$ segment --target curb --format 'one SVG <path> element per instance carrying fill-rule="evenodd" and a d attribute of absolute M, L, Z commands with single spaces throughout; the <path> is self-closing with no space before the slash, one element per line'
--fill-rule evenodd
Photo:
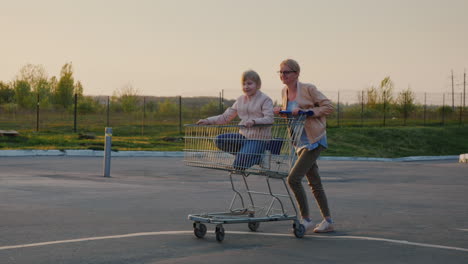
<path fill-rule="evenodd" d="M 104 151 L 88 150 L 0 150 L 0 157 L 16 157 L 39 156 L 60 156 L 83 157 L 104 157 Z M 415 156 L 396 158 L 383 158 L 361 157 L 341 157 L 321 156 L 318 160 L 335 161 L 367 161 L 390 162 L 400 162 L 423 161 L 459 160 L 459 155 L 452 155 L 450 156 Z M 111 151 L 111 157 L 184 157 L 184 152 L 180 151 Z"/>
<path fill-rule="evenodd" d="M 36 156 L 71 156 L 75 157 L 79 156 L 88 157 L 104 157 L 104 151 L 88 150 L 0 150 L 0 157 L 13 157 Z M 184 152 L 168 151 L 112 151 L 111 154 L 112 157 L 183 157 Z"/>

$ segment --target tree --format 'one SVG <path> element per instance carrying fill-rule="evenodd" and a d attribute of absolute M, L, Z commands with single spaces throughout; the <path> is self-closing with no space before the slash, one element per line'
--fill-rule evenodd
<path fill-rule="evenodd" d="M 374 86 L 370 86 L 372 87 L 367 88 L 365 92 L 365 97 L 367 104 L 368 107 L 371 108 L 375 108 L 378 103 L 378 94 L 377 90 Z"/>
<path fill-rule="evenodd" d="M 379 103 L 382 104 L 388 104 L 392 103 L 393 97 L 393 90 L 394 86 L 393 81 L 389 78 L 391 77 L 387 76 L 381 81 L 379 97 Z"/>
<path fill-rule="evenodd" d="M 45 81 L 46 83 L 48 77 L 43 65 L 39 65 L 27 64 L 20 69 L 16 80 L 20 80 L 25 81 L 30 85 L 32 92 L 37 93 L 40 85 L 43 85 Z"/>
<path fill-rule="evenodd" d="M 400 92 L 397 98 L 398 111 L 403 114 L 404 121 L 404 125 L 406 125 L 406 121 L 409 116 L 409 115 L 416 107 L 414 103 L 415 99 L 415 95 L 414 94 L 408 86 L 408 89 L 404 90 L 405 91 Z"/>
<path fill-rule="evenodd" d="M 82 96 L 78 102 L 78 103 L 77 107 L 78 113 L 83 114 L 97 113 L 99 111 L 104 111 L 104 106 L 102 105 L 96 100 L 91 96 Z"/>
<path fill-rule="evenodd" d="M 60 78 L 57 84 L 54 95 L 56 104 L 63 107 L 63 108 L 67 108 L 73 104 L 73 94 L 75 86 L 74 84 L 73 71 L 72 64 L 67 62 L 62 68 Z"/>
<path fill-rule="evenodd" d="M 32 108 L 34 105 L 34 99 L 32 95 L 31 90 L 30 84 L 26 81 L 22 80 L 18 80 L 14 82 L 15 99 L 16 103 L 21 107 L 26 108 Z"/>
<path fill-rule="evenodd" d="M 84 96 L 83 95 L 83 87 L 81 82 L 79 81 L 78 80 L 74 88 L 74 94 L 76 94 L 80 97 Z"/>
<path fill-rule="evenodd" d="M 35 92 L 36 96 L 39 96 L 39 103 L 41 107 L 41 108 L 50 106 L 52 93 L 52 88 L 50 84 L 47 80 L 43 79 L 37 83 L 37 84 Z"/>
<path fill-rule="evenodd" d="M 393 97 L 392 92 L 393 94 L 393 89 L 394 85 L 389 76 L 386 76 L 381 82 L 380 88 L 379 91 L 380 92 L 379 97 L 379 102 L 383 109 L 383 125 L 384 127 L 386 123 L 386 119 L 387 109 L 388 109 L 390 104 L 392 103 Z"/>
<path fill-rule="evenodd" d="M 1 81 L 0 82 L 0 104 L 11 103 L 15 102 L 14 101 L 15 95 L 15 91 L 7 84 Z"/>
<path fill-rule="evenodd" d="M 138 97 L 139 91 L 130 84 L 126 84 L 116 91 L 113 96 L 114 101 L 116 101 L 121 105 L 123 113 L 124 112 L 133 112 L 137 110 L 138 108 Z"/>
<path fill-rule="evenodd" d="M 219 114 L 219 102 L 215 100 L 212 101 L 202 106 L 200 111 L 203 116 L 213 116 Z"/>
<path fill-rule="evenodd" d="M 158 114 L 163 117 L 176 116 L 179 110 L 177 105 L 175 102 L 168 99 L 166 99 L 166 100 L 159 104 Z"/>
<path fill-rule="evenodd" d="M 44 68 L 44 66 L 40 65 L 27 64 L 20 69 L 16 79 L 18 81 L 19 87 L 16 87 L 22 91 L 17 90 L 17 95 L 21 97 L 25 96 L 27 90 L 25 84 L 27 83 L 29 86 L 29 91 L 31 99 L 27 99 L 28 103 L 27 104 L 36 104 L 38 96 L 39 98 L 39 102 L 41 106 L 49 106 L 49 98 L 51 94 L 51 88 L 47 80 L 47 74 Z M 20 106 L 25 107 L 25 102 L 25 98 L 21 98 Z"/>
<path fill-rule="evenodd" d="M 151 112 L 156 112 L 158 107 L 158 104 L 157 103 L 153 101 L 148 101 L 150 102 L 146 102 L 146 111 Z"/>

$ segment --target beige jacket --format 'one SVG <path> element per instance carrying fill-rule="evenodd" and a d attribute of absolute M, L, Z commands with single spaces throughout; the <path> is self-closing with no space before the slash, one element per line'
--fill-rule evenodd
<path fill-rule="evenodd" d="M 309 143 L 314 143 L 320 140 L 324 136 L 326 135 L 326 116 L 330 115 L 335 110 L 330 100 L 317 90 L 316 86 L 312 84 L 302 83 L 298 82 L 298 90 L 296 100 L 301 110 L 311 110 L 314 112 L 314 116 L 307 117 L 304 126 Z M 282 91 L 282 110 L 286 110 L 288 99 L 287 91 L 289 90 L 285 86 Z"/>
<path fill-rule="evenodd" d="M 237 115 L 241 120 L 238 125 L 242 125 L 249 120 L 253 120 L 256 125 L 263 124 L 273 124 L 274 122 L 273 103 L 270 97 L 258 90 L 255 95 L 250 98 L 244 95 L 240 96 L 231 107 L 228 108 L 223 114 L 207 118 L 209 124 L 226 124 L 232 121 Z M 262 139 L 271 137 L 271 127 L 255 127 L 249 128 L 241 127 L 239 133 L 250 139 Z"/>

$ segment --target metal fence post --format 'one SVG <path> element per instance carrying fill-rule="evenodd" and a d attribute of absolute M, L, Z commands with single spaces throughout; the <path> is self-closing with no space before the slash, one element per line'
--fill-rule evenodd
<path fill-rule="evenodd" d="M 109 125 L 110 121 L 109 123 L 110 109 L 110 98 L 108 95 L 107 100 L 107 106 L 106 119 L 106 123 L 108 127 Z"/>
<path fill-rule="evenodd" d="M 146 97 L 143 97 L 143 116 L 142 120 L 141 135 L 144 136 L 145 121 L 146 117 Z"/>
<path fill-rule="evenodd" d="M 424 107 L 423 122 L 424 127 L 426 124 L 426 112 L 427 108 L 426 97 L 426 93 L 424 93 Z"/>
<path fill-rule="evenodd" d="M 36 113 L 36 132 L 40 131 L 39 130 L 40 114 L 40 97 L 38 92 L 37 96 Z"/>
<path fill-rule="evenodd" d="M 112 128 L 110 127 L 106 127 L 105 130 L 105 140 L 104 159 L 104 177 L 110 177 L 111 154 L 112 134 Z"/>
<path fill-rule="evenodd" d="M 362 91 L 361 102 L 361 127 L 363 127 L 364 110 L 364 91 Z"/>
<path fill-rule="evenodd" d="M 73 130 L 76 134 L 77 130 L 77 106 L 78 96 L 75 92 L 74 97 L 74 128 Z"/>
<path fill-rule="evenodd" d="M 338 94 L 337 109 L 337 126 L 340 127 L 340 93 L 338 90 Z"/>
<path fill-rule="evenodd" d="M 182 134 L 182 98 L 183 97 L 179 96 L 179 134 Z"/>
<path fill-rule="evenodd" d="M 442 113 L 442 126 L 446 125 L 445 124 L 445 93 L 443 94 L 443 98 Z"/>

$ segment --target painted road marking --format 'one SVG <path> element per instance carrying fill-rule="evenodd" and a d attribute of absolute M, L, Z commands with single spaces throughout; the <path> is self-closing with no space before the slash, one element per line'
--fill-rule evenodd
<path fill-rule="evenodd" d="M 456 229 L 462 231 L 467 231 L 468 233 L 468 229 Z"/>
<path fill-rule="evenodd" d="M 135 233 L 120 235 L 93 237 L 66 240 L 54 241 L 27 244 L 8 246 L 0 246 L 0 250 L 15 249 L 19 248 L 32 247 L 51 245 L 56 244 L 70 243 L 99 240 L 114 239 L 132 237 L 148 236 L 163 235 L 170 235 L 189 234 L 194 232 L 192 231 L 164 231 L 160 232 L 149 232 Z"/>
<path fill-rule="evenodd" d="M 167 235 L 180 235 L 193 234 L 193 231 L 161 231 L 159 232 L 146 232 L 134 233 L 119 235 L 108 236 L 92 237 L 66 240 L 43 242 L 38 243 L 4 246 L 0 246 L 0 250 L 17 249 L 22 248 L 43 246 L 57 244 L 72 243 L 90 241 L 110 239 L 115 239 L 133 237 Z M 422 243 L 391 239 L 357 236 L 322 236 L 319 235 L 315 236 L 307 236 L 302 239 L 349 239 L 373 241 L 378 241 L 391 243 L 424 247 L 459 251 L 468 252 L 468 248 L 453 247 L 441 245 Z M 289 237 L 293 236 L 291 234 L 269 233 L 254 232 L 234 231 L 226 231 L 227 234 L 252 235 L 263 236 Z M 468 231 L 466 228 L 464 231 Z M 210 233 L 214 233 L 212 230 Z"/>

